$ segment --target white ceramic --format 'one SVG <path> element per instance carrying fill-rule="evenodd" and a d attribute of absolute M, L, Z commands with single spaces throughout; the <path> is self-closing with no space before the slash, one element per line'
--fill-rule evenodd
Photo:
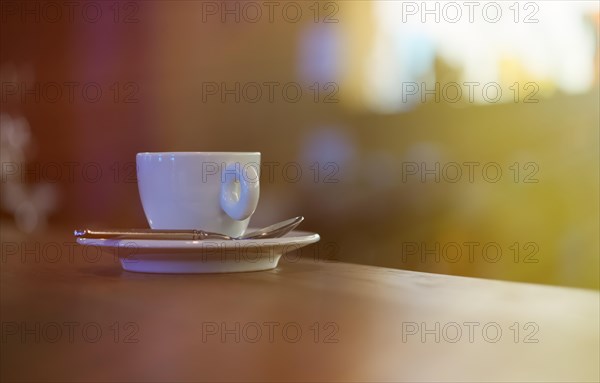
<path fill-rule="evenodd" d="M 301 254 L 300 248 L 319 241 L 319 234 L 298 231 L 293 231 L 280 238 L 253 240 L 214 240 L 194 241 L 172 240 L 120 240 L 77 238 L 78 244 L 86 246 L 98 246 L 113 255 L 118 255 L 122 266 L 124 270 L 135 272 L 156 273 L 215 273 L 256 271 L 272 269 L 276 267 L 281 256 L 287 252 L 296 252 L 294 259 L 298 258 Z"/>
<path fill-rule="evenodd" d="M 198 229 L 225 234 L 236 237 L 244 233 L 250 218 L 257 206 L 259 197 L 260 152 L 163 152 L 161 153 L 138 153 L 136 158 L 138 186 L 143 208 L 150 227 L 154 229 Z"/>

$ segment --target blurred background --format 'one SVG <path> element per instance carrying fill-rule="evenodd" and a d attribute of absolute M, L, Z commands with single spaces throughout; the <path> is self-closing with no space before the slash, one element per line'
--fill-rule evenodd
<path fill-rule="evenodd" d="M 476 2 L 314 1 L 279 2 L 199 1 L 81 2 L 7 1 L 1 2 L 1 232 L 23 234 L 59 231 L 66 233 L 79 226 L 146 227 L 135 181 L 135 153 L 145 151 L 258 151 L 262 152 L 261 199 L 251 225 L 259 226 L 297 215 L 305 215 L 304 229 L 320 233 L 322 239 L 301 256 L 421 271 L 599 289 L 599 7 L 596 1 Z"/>

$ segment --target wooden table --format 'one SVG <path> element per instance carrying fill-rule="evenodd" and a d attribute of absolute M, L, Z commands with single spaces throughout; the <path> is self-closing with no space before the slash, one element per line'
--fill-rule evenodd
<path fill-rule="evenodd" d="M 2 325 L 1 381 L 172 381 L 565 381 L 599 381 L 599 292 L 430 274 L 358 265 L 317 261 L 311 258 L 281 262 L 277 269 L 265 272 L 212 275 L 154 275 L 123 272 L 113 256 L 82 255 L 66 232 L 29 240 L 5 229 L 2 233 L 1 315 Z"/>

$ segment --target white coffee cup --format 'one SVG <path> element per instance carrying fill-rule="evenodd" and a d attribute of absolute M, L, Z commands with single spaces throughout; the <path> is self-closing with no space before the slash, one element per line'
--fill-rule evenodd
<path fill-rule="evenodd" d="M 150 227 L 154 229 L 198 229 L 225 234 L 236 237 L 243 234 L 258 204 L 259 192 L 260 153 L 256 152 L 158 152 L 156 153 L 138 153 L 136 157 L 138 186 L 143 208 Z"/>

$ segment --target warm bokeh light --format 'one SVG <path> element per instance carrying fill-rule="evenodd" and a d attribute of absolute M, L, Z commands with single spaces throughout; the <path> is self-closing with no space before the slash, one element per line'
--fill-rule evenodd
<path fill-rule="evenodd" d="M 459 85 L 447 91 L 449 99 L 470 99 L 479 104 L 488 104 L 490 99 L 507 103 L 519 99 L 519 87 L 526 83 L 535 83 L 526 91 L 550 97 L 555 89 L 571 94 L 588 93 L 594 82 L 595 71 L 594 58 L 597 53 L 595 45 L 596 31 L 592 20 L 597 11 L 597 4 L 587 1 L 530 3 L 493 2 L 473 3 L 469 6 L 460 6 L 454 2 L 421 3 L 406 1 L 382 1 L 373 3 L 373 27 L 375 31 L 369 56 L 365 58 L 368 63 L 361 74 L 366 101 L 375 111 L 391 113 L 410 110 L 424 99 L 434 100 L 434 96 L 426 92 L 454 82 Z M 436 60 L 441 60 L 456 72 L 456 78 L 445 73 L 436 73 Z M 496 97 L 496 87 L 486 90 L 482 88 L 492 82 L 505 91 Z M 466 94 L 462 98 L 456 95 L 457 91 Z"/>

